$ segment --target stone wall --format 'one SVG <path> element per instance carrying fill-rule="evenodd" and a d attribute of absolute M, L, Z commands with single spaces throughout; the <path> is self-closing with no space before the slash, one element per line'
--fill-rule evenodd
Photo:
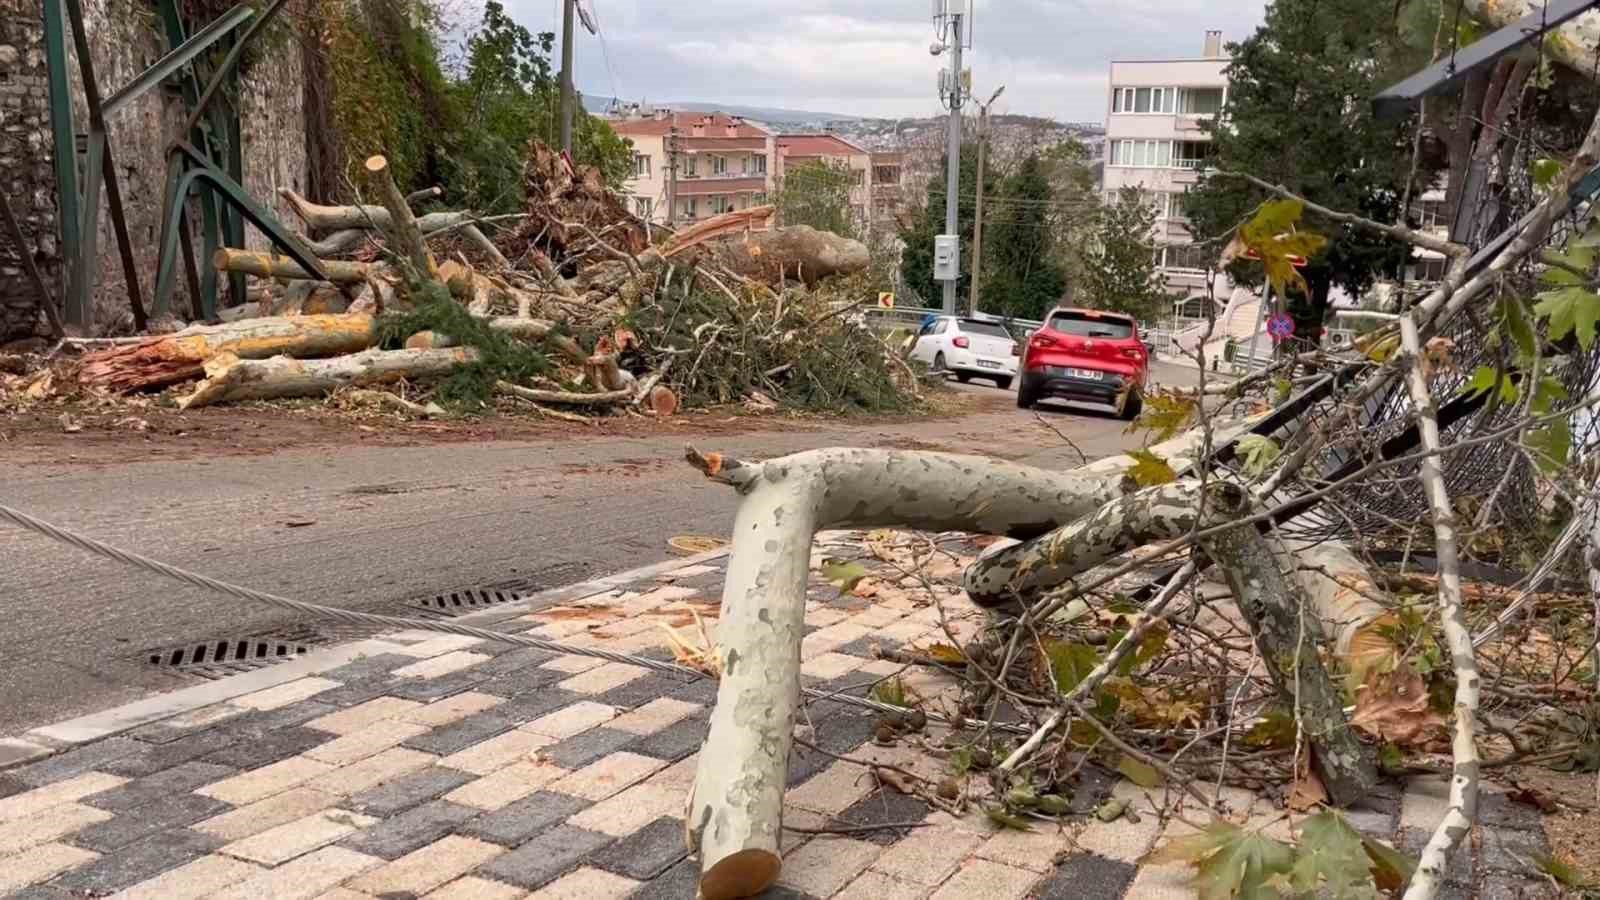
<path fill-rule="evenodd" d="M 59 267 L 46 71 L 42 35 L 42 7 L 34 0 L 0 0 L 0 191 L 21 223 L 28 247 L 18 250 L 8 236 L 0 235 L 0 343 L 31 335 L 40 317 L 37 290 L 20 265 L 19 252 L 32 252 L 52 290 L 59 290 Z"/>

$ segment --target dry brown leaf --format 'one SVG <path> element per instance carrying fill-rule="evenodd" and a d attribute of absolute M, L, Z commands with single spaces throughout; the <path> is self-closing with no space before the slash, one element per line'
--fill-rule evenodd
<path fill-rule="evenodd" d="M 880 783 L 890 786 L 902 794 L 915 795 L 916 791 L 916 781 L 901 772 L 887 768 L 875 767 L 873 773 Z"/>
<path fill-rule="evenodd" d="M 1310 770 L 1308 765 L 1303 764 L 1301 773 L 1291 788 L 1287 802 L 1290 809 L 1297 812 L 1305 812 L 1327 802 L 1329 797 L 1325 787 L 1316 773 Z"/>
<path fill-rule="evenodd" d="M 882 583 L 877 579 L 869 576 L 858 580 L 850 592 L 853 596 L 863 599 L 870 599 L 877 596 L 882 589 Z"/>
<path fill-rule="evenodd" d="M 1448 721 L 1430 707 L 1427 688 L 1421 676 L 1408 666 L 1402 666 L 1392 673 L 1372 675 L 1358 692 L 1355 713 L 1351 719 L 1351 725 L 1369 735 L 1404 746 L 1422 746 L 1447 735 Z"/>
<path fill-rule="evenodd" d="M 669 538 L 668 543 L 671 548 L 685 554 L 694 555 L 722 548 L 728 544 L 727 540 L 715 537 L 695 535 L 680 535 Z M 715 457 L 716 465 L 720 467 L 721 455 L 709 454 L 708 458 Z"/>

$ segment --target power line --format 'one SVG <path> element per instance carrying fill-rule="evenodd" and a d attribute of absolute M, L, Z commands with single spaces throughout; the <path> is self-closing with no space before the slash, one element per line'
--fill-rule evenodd
<path fill-rule="evenodd" d="M 595 33 L 599 40 L 602 50 L 602 57 L 611 83 L 613 103 L 620 102 L 621 93 L 618 80 L 615 74 L 609 55 L 608 47 L 603 28 L 600 21 L 597 7 L 591 1 L 590 10 L 594 20 Z"/>

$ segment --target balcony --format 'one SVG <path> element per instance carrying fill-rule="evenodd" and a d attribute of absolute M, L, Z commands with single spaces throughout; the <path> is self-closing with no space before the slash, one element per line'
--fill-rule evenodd
<path fill-rule="evenodd" d="M 692 177 L 685 176 L 679 179 L 677 190 L 678 196 L 696 196 L 721 195 L 754 192 L 763 192 L 768 189 L 765 175 L 752 176 L 735 174 L 727 175 Z"/>

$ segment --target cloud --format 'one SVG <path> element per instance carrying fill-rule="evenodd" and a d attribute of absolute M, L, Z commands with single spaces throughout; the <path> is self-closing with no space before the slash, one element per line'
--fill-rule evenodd
<path fill-rule="evenodd" d="M 946 61 L 927 52 L 936 37 L 927 0 L 692 0 L 590 0 L 601 24 L 604 42 L 580 31 L 575 43 L 577 84 L 588 93 L 662 102 L 685 101 L 721 102 L 888 117 L 938 113 L 937 71 Z M 1051 116 L 1066 120 L 1099 120 L 1103 114 L 1110 60 L 1198 56 L 1206 29 L 1221 29 L 1230 41 L 1244 37 L 1260 24 L 1263 0 L 1140 0 L 978 0 L 971 16 L 973 46 L 965 58 L 980 92 L 1002 84 L 1008 88 L 996 110 Z M 507 0 L 509 13 L 531 30 L 559 30 L 558 3 L 551 0 Z"/>

